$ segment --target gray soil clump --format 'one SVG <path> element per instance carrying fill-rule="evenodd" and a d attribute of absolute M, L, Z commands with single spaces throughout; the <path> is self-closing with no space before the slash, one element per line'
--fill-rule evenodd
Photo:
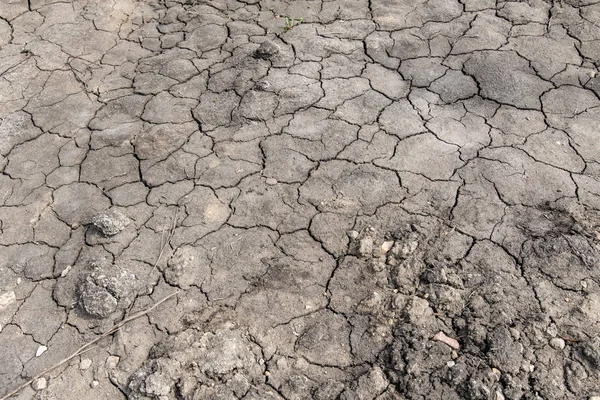
<path fill-rule="evenodd" d="M 90 315 L 100 318 L 105 318 L 109 316 L 114 312 L 118 310 L 123 310 L 130 307 L 137 294 L 139 287 L 139 282 L 135 275 L 128 271 L 118 266 L 104 262 L 99 262 L 92 266 L 93 270 L 85 279 L 79 288 L 80 296 L 79 301 L 83 309 Z"/>
<path fill-rule="evenodd" d="M 91 224 L 99 230 L 103 235 L 107 236 L 111 236 L 115 235 L 119 233 L 123 230 L 130 224 L 131 220 L 121 212 L 115 209 L 111 209 L 100 213 L 91 218 Z"/>
<path fill-rule="evenodd" d="M 254 57 L 260 59 L 268 59 L 272 57 L 279 52 L 279 47 L 274 43 L 270 41 L 263 41 L 260 45 L 254 52 Z"/>

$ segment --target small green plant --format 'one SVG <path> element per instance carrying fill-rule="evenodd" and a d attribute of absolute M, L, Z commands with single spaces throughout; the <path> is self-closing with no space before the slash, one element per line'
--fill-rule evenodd
<path fill-rule="evenodd" d="M 293 28 L 293 27 L 298 25 L 305 21 L 303 17 L 301 18 L 295 19 L 297 18 L 291 18 L 286 16 L 285 19 L 284 32 L 286 32 Z"/>

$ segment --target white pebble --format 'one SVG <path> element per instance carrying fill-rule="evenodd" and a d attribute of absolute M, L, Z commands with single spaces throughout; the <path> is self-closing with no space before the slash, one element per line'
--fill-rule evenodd
<path fill-rule="evenodd" d="M 350 230 L 347 232 L 347 236 L 352 240 L 357 238 L 359 234 L 356 230 Z"/>
<path fill-rule="evenodd" d="M 87 358 L 82 360 L 81 360 L 79 368 L 81 370 L 85 370 L 89 368 L 92 364 L 92 360 Z"/>
<path fill-rule="evenodd" d="M 556 337 L 555 337 L 550 340 L 550 346 L 554 348 L 554 349 L 561 350 L 565 348 L 565 342 L 562 338 Z"/>
<path fill-rule="evenodd" d="M 43 346 L 39 346 L 36 352 L 36 355 L 34 356 L 38 357 L 42 355 L 47 349 L 47 347 L 42 345 Z"/>
<path fill-rule="evenodd" d="M 382 253 L 384 253 L 384 254 L 390 251 L 393 246 L 394 242 L 395 241 L 386 241 L 382 244 L 381 249 Z"/>
<path fill-rule="evenodd" d="M 31 384 L 31 386 L 34 390 L 39 391 L 40 391 L 46 388 L 47 386 L 47 382 L 45 378 L 41 377 L 42 378 L 35 379 Z"/>
<path fill-rule="evenodd" d="M 67 265 L 63 271 L 62 271 L 60 275 L 61 277 L 65 277 L 70 271 L 72 267 L 71 265 Z"/>
<path fill-rule="evenodd" d="M 109 369 L 115 369 L 117 366 L 120 360 L 121 359 L 117 356 L 109 356 L 106 361 L 106 368 Z"/>

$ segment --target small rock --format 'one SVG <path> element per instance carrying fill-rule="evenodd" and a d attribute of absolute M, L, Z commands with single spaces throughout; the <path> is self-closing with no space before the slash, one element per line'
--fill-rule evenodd
<path fill-rule="evenodd" d="M 92 218 L 91 223 L 106 236 L 112 236 L 117 234 L 127 227 L 131 221 L 130 219 L 119 211 L 114 209 L 112 209 L 100 213 L 96 215 Z"/>
<path fill-rule="evenodd" d="M 551 339 L 549 343 L 551 347 L 555 348 L 553 349 L 561 350 L 565 348 L 565 342 L 562 338 L 556 337 L 555 337 Z"/>
<path fill-rule="evenodd" d="M 497 390 L 495 394 L 495 400 L 505 400 L 505 396 L 503 394 L 500 390 Z"/>
<path fill-rule="evenodd" d="M 99 384 L 99 382 L 95 380 L 90 384 L 91 389 L 92 388 L 96 388 Z"/>
<path fill-rule="evenodd" d="M 350 230 L 346 232 L 347 236 L 352 240 L 356 239 L 358 237 L 359 233 L 358 231 L 354 230 Z"/>
<path fill-rule="evenodd" d="M 70 271 L 72 267 L 73 266 L 69 265 L 61 272 L 60 277 L 65 277 Z"/>
<path fill-rule="evenodd" d="M 581 285 L 585 290 L 588 286 L 588 285 L 586 281 L 584 280 L 581 281 Z M 599 398 L 600 400 L 600 397 Z"/>
<path fill-rule="evenodd" d="M 553 323 L 552 323 L 547 327 L 546 332 L 552 337 L 556 337 L 558 333 L 558 329 L 556 325 Z"/>
<path fill-rule="evenodd" d="M 360 240 L 360 243 L 358 251 L 359 255 L 364 257 L 365 256 L 372 254 L 373 248 L 373 240 L 370 236 L 366 236 Z"/>
<path fill-rule="evenodd" d="M 255 84 L 255 89 L 259 91 L 266 91 L 271 85 L 268 81 L 264 80 L 260 81 Z"/>
<path fill-rule="evenodd" d="M 38 357 L 42 355 L 47 349 L 47 347 L 42 345 L 41 347 L 40 345 L 36 351 L 36 352 L 35 356 Z"/>
<path fill-rule="evenodd" d="M 260 46 L 255 50 L 254 55 L 255 58 L 266 59 L 268 59 L 279 52 L 279 47 L 275 44 L 270 41 L 267 40 L 260 44 Z"/>
<path fill-rule="evenodd" d="M 451 368 L 455 366 L 455 362 L 453 361 L 448 361 L 447 364 L 448 367 Z"/>
<path fill-rule="evenodd" d="M 501 377 L 501 371 L 496 368 L 492 368 L 492 372 L 498 381 Z"/>
<path fill-rule="evenodd" d="M 46 389 L 47 385 L 47 381 L 45 378 L 41 377 L 41 378 L 36 379 L 31 383 L 31 387 L 36 391 L 40 391 Z"/>
<path fill-rule="evenodd" d="M 460 345 L 458 341 L 456 339 L 452 338 L 451 338 L 446 335 L 441 331 L 440 331 L 432 338 L 435 340 L 446 344 L 452 348 L 456 350 L 460 350 Z"/>
<path fill-rule="evenodd" d="M 86 370 L 91 366 L 92 362 L 92 360 L 90 359 L 84 359 L 82 360 L 81 360 L 79 368 L 81 370 Z"/>
<path fill-rule="evenodd" d="M 267 184 L 270 185 L 275 185 L 279 182 L 276 179 L 272 178 L 267 178 L 266 181 Z"/>
<path fill-rule="evenodd" d="M 105 363 L 107 369 L 115 369 L 117 366 L 120 360 L 120 357 L 116 356 L 109 356 L 106 361 L 106 365 Z"/>
<path fill-rule="evenodd" d="M 394 241 L 385 241 L 381 246 L 381 252 L 384 254 L 390 251 L 392 248 L 394 244 Z"/>
<path fill-rule="evenodd" d="M 1 294 L 0 295 L 0 311 L 6 308 L 10 305 L 16 301 L 16 296 L 14 292 L 15 291 L 9 291 Z"/>
<path fill-rule="evenodd" d="M 509 328 L 509 331 L 514 340 L 519 340 L 521 335 L 521 334 L 519 330 L 515 328 Z"/>

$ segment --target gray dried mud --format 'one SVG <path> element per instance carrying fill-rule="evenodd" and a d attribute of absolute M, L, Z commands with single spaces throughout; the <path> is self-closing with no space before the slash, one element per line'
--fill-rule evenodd
<path fill-rule="evenodd" d="M 403 400 L 446 399 L 503 400 L 600 399 L 600 33 L 600 4 L 594 1 L 382 0 L 4 0 L 0 7 L 0 399 L 120 322 L 177 292 L 173 297 L 95 344 L 91 349 L 43 375 L 11 399 L 284 399 Z"/>

